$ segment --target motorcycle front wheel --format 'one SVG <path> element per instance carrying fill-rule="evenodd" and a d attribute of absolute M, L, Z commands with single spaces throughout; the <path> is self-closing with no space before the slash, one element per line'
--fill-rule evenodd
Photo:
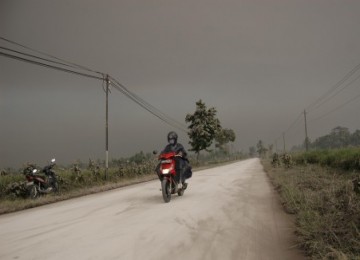
<path fill-rule="evenodd" d="M 54 176 L 50 176 L 49 179 L 49 185 L 52 189 L 52 192 L 57 194 L 58 192 L 59 194 L 59 184 L 56 177 L 55 178 L 55 174 Z"/>
<path fill-rule="evenodd" d="M 59 193 L 59 185 L 57 181 L 55 181 L 52 186 L 53 186 L 53 189 L 54 193 Z"/>
<path fill-rule="evenodd" d="M 170 182 L 166 179 L 164 178 L 162 181 L 162 192 L 163 198 L 165 203 L 168 203 L 171 199 L 171 195 Z"/>
<path fill-rule="evenodd" d="M 29 187 L 29 197 L 32 199 L 36 199 L 38 196 L 38 191 L 35 185 L 33 185 Z"/>

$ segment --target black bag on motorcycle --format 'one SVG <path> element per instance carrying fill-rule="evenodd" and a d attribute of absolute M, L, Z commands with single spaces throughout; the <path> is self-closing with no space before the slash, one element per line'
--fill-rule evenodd
<path fill-rule="evenodd" d="M 187 165 L 185 171 L 184 170 L 184 175 L 185 179 L 188 179 L 192 177 L 192 167 L 189 165 Z"/>
<path fill-rule="evenodd" d="M 177 158 L 176 161 L 176 169 L 177 173 L 182 172 L 183 172 L 183 178 L 188 179 L 192 177 L 192 169 L 187 160 L 181 159 L 183 158 Z"/>

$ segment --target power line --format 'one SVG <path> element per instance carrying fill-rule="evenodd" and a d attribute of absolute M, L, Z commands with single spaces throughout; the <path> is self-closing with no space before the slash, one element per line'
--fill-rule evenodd
<path fill-rule="evenodd" d="M 19 51 L 12 49 L 6 47 L 0 46 L 0 50 L 1 49 L 14 53 L 33 58 L 44 61 L 49 62 L 60 65 L 73 68 L 76 69 L 78 69 L 78 67 L 70 65 L 65 63 L 59 62 L 44 58 L 34 55 L 33 55 Z"/>
<path fill-rule="evenodd" d="M 173 127 L 178 129 L 184 132 L 186 132 L 186 131 L 183 126 L 179 125 L 181 124 L 179 123 L 167 116 L 164 116 L 164 114 L 162 112 L 154 110 L 150 104 L 150 107 L 145 103 L 142 102 L 138 99 L 133 96 L 120 86 L 118 85 L 120 84 L 115 84 L 111 79 L 110 85 L 112 86 L 123 94 L 127 97 L 152 114 L 162 121 Z"/>
<path fill-rule="evenodd" d="M 103 73 L 96 71 L 84 66 L 68 61 L 46 53 L 35 49 L 24 45 L 8 39 L 0 36 L 0 39 L 7 42 L 21 47 L 46 56 L 71 65 L 74 67 L 78 68 L 99 74 L 103 74 Z"/>
<path fill-rule="evenodd" d="M 159 110 L 131 91 L 118 81 L 112 77 L 111 78 L 112 82 L 114 82 L 117 84 L 110 84 L 113 86 L 127 97 L 149 112 L 157 117 L 164 122 L 182 131 L 186 132 L 186 127 Z M 105 81 L 104 74 L 99 72 L 103 77 L 94 76 L 89 74 L 83 73 L 53 65 L 48 64 L 34 60 L 18 56 L 3 52 L 0 52 L 0 54 L 6 57 L 11 58 L 41 66 L 79 75 L 94 78 L 100 80 Z M 0 49 L 32 58 L 47 62 L 53 63 L 59 65 L 70 67 L 76 69 L 80 68 L 82 69 L 86 67 L 78 65 L 75 66 L 60 62 L 44 58 L 23 52 L 19 51 L 9 48 L 0 46 Z M 6 39 L 0 36 L 0 38 L 9 42 L 31 50 L 35 49 L 33 49 Z M 46 55 L 56 59 L 65 61 L 51 55 L 46 54 Z M 87 71 L 95 72 L 93 70 L 86 68 Z M 34 50 L 42 55 L 44 53 Z M 69 64 L 74 64 L 73 62 Z M 68 63 L 70 62 L 64 61 Z"/>
<path fill-rule="evenodd" d="M 327 91 L 314 102 L 308 106 L 308 107 L 305 111 L 308 113 L 312 112 L 333 98 L 360 78 L 360 75 L 341 88 L 340 87 L 353 75 L 359 70 L 360 70 L 360 64 L 358 64 L 339 81 L 331 88 Z M 302 114 L 303 113 L 300 113 L 296 120 L 292 123 L 284 133 L 288 132 L 292 127 L 296 125 L 297 121 L 301 118 Z M 336 108 L 328 113 L 328 114 L 335 111 L 340 108 L 347 104 L 348 102 L 346 103 L 341 106 Z M 333 93 L 337 88 L 340 88 L 337 92 Z M 356 99 L 356 98 L 353 99 L 349 101 L 350 102 Z M 276 139 L 277 140 L 281 138 L 281 136 Z M 321 117 L 319 118 L 321 118 L 325 116 L 325 115 Z"/>
<path fill-rule="evenodd" d="M 287 133 L 291 128 L 295 126 L 301 117 L 304 112 L 305 120 L 305 125 L 306 123 L 306 113 L 312 112 L 320 107 L 327 102 L 333 98 L 360 78 L 360 75 L 341 88 L 340 87 L 352 76 L 359 70 L 360 70 L 360 64 L 358 64 L 339 81 L 331 88 L 327 91 L 314 102 L 308 106 L 308 108 L 299 114 L 299 115 L 296 119 L 287 129 L 287 130 L 282 133 L 279 137 L 275 139 L 275 144 L 282 136 L 284 140 L 284 147 L 285 145 L 285 133 Z M 311 121 L 312 122 L 316 120 L 319 120 L 325 117 L 343 107 L 352 102 L 360 97 L 360 95 L 358 95 L 339 106 L 325 114 Z M 335 90 L 340 89 L 337 91 Z M 335 93 L 333 92 L 336 91 Z M 306 131 L 307 133 L 307 128 Z"/>
<path fill-rule="evenodd" d="M 298 116 L 289 126 L 286 131 L 282 132 L 282 134 L 278 137 L 275 139 L 274 143 L 277 144 L 277 141 L 282 138 L 283 139 L 283 143 L 284 149 L 283 147 L 284 152 L 286 151 L 285 138 L 285 134 L 289 132 L 298 122 L 302 116 L 303 114 L 303 112 L 301 112 Z"/>
<path fill-rule="evenodd" d="M 318 104 L 328 97 L 330 94 L 338 88 L 355 73 L 360 69 L 360 64 L 359 64 L 356 66 L 349 72 L 339 81 L 331 88 L 327 91 L 314 102 L 311 104 L 310 104 L 306 110 L 309 112 L 311 112 L 321 105 L 318 105 Z"/>
<path fill-rule="evenodd" d="M 108 95 L 110 91 L 109 88 L 110 85 L 121 92 L 127 97 L 158 118 L 171 126 L 186 132 L 182 124 L 171 118 L 129 90 L 123 85 L 115 79 L 111 77 L 111 82 L 109 75 L 104 73 L 98 72 L 77 64 L 63 60 L 51 55 L 38 51 L 2 37 L 0 37 L 3 40 L 8 42 L 36 52 L 62 62 L 59 62 L 44 58 L 27 53 L 5 47 L 0 46 L 0 49 L 13 53 L 24 56 L 26 57 L 19 56 L 0 51 L 0 55 L 5 57 L 10 58 L 53 69 L 82 76 L 100 80 L 102 81 L 102 86 L 106 93 L 106 146 L 105 150 L 106 154 L 105 165 L 105 178 L 107 178 L 108 166 Z M 45 63 L 46 62 L 68 67 L 75 69 L 80 69 L 85 70 L 89 72 L 96 73 L 101 75 L 101 77 L 92 75 L 86 73 L 75 71 L 70 69 L 57 66 Z M 104 82 L 106 82 L 106 89 L 104 89 Z"/>
<path fill-rule="evenodd" d="M 161 120 L 166 120 L 167 122 L 171 122 L 171 125 L 175 127 L 184 132 L 186 132 L 186 126 L 185 126 L 179 122 L 167 115 L 152 105 L 147 102 L 137 95 L 129 90 L 122 84 L 115 79 L 111 77 L 111 80 L 115 82 L 120 89 L 117 89 L 120 91 L 129 98 L 133 100 L 135 102 L 154 115 L 157 114 L 157 117 L 161 117 Z"/>
<path fill-rule="evenodd" d="M 296 119 L 291 123 L 287 129 L 288 130 L 286 130 L 282 133 L 288 133 L 297 123 L 301 117 L 302 117 L 303 113 L 300 113 Z M 276 137 L 275 141 L 280 140 L 278 139 L 282 138 L 283 134 L 282 134 L 277 138 Z"/>
<path fill-rule="evenodd" d="M 359 98 L 360 98 L 360 94 L 356 96 L 344 103 L 339 106 L 338 106 L 334 109 L 321 116 L 317 118 L 312 120 L 311 122 L 315 121 L 320 120 L 325 117 L 338 110 L 342 108 L 352 102 Z"/>
<path fill-rule="evenodd" d="M 100 80 L 104 80 L 102 79 L 104 78 L 96 76 L 80 72 L 75 71 L 52 65 L 47 64 L 40 62 L 28 59 L 14 55 L 2 52 L 0 52 L 0 55 L 10 58 L 22 61 L 49 68 L 56 69 L 54 70 L 59 70 L 64 72 L 71 73 L 82 76 Z"/>
<path fill-rule="evenodd" d="M 294 127 L 300 119 L 302 117 L 303 113 L 300 113 L 298 117 L 296 119 L 288 128 L 284 133 L 286 133 L 290 131 L 290 129 Z"/>
<path fill-rule="evenodd" d="M 310 111 L 311 112 L 315 110 L 330 100 L 336 96 L 345 89 L 351 85 L 357 80 L 360 78 L 360 75 L 358 75 L 358 76 L 347 84 L 332 95 L 325 99 L 319 104 Z"/>

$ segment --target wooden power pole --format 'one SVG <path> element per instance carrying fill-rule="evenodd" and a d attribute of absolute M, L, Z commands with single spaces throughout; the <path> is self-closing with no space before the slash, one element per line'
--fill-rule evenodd
<path fill-rule="evenodd" d="M 286 153 L 286 149 L 285 138 L 285 132 L 283 132 L 283 152 Z"/>
<path fill-rule="evenodd" d="M 109 153 L 108 134 L 108 105 L 109 87 L 109 83 L 110 83 L 109 79 L 109 75 L 107 74 L 105 79 L 106 81 L 106 127 L 106 139 L 105 141 L 106 145 L 105 150 L 106 148 L 105 163 L 105 178 L 107 181 L 108 177 L 108 163 Z"/>
<path fill-rule="evenodd" d="M 306 110 L 304 110 L 304 114 L 305 128 L 305 146 L 307 152 L 309 148 L 308 145 L 308 136 L 307 125 Z"/>

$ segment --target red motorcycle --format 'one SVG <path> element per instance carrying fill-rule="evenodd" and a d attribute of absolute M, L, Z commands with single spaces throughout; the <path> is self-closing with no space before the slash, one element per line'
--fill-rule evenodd
<path fill-rule="evenodd" d="M 52 169 L 55 165 L 55 159 L 52 159 L 50 164 L 44 167 L 41 172 L 45 173 L 45 176 L 38 174 L 38 171 L 34 165 L 28 166 L 24 171 L 27 180 L 26 184 L 29 192 L 30 198 L 34 199 L 38 197 L 39 195 L 43 194 L 47 194 L 51 192 L 58 193 L 59 191 L 59 185 L 57 180 L 57 176 Z"/>
<path fill-rule="evenodd" d="M 176 157 L 181 157 L 181 155 L 177 154 L 176 155 L 174 151 L 169 153 L 164 153 L 159 155 L 160 165 L 161 185 L 163 198 L 166 204 L 167 203 L 171 200 L 171 195 L 176 193 L 179 195 L 177 196 L 182 196 L 187 186 L 186 182 L 179 187 L 178 183 L 175 178 L 176 174 Z"/>

